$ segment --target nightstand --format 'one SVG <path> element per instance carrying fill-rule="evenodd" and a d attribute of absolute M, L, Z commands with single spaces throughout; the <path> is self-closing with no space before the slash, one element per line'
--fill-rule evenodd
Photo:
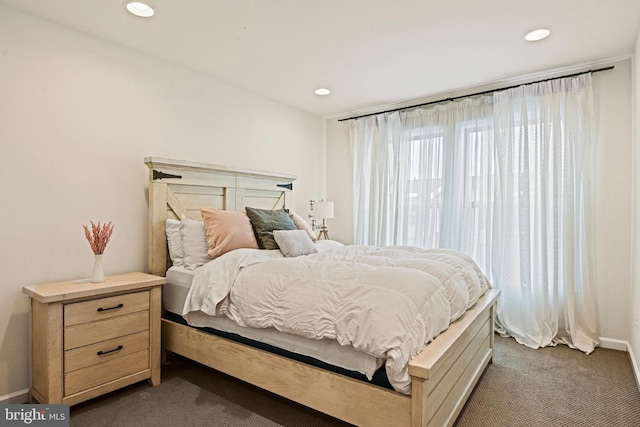
<path fill-rule="evenodd" d="M 33 398 L 42 404 L 75 404 L 145 379 L 155 386 L 160 384 L 161 288 L 165 281 L 163 277 L 142 273 L 130 273 L 107 277 L 106 282 L 98 283 L 67 281 L 23 287 L 23 292 L 31 298 L 32 360 L 32 385 L 30 392 Z"/>

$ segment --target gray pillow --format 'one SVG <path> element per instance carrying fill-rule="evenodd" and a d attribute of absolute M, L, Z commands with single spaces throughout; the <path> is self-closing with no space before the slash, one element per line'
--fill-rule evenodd
<path fill-rule="evenodd" d="M 278 245 L 282 254 L 286 257 L 294 257 L 312 254 L 317 252 L 316 247 L 305 230 L 274 230 L 273 232 L 274 240 Z"/>
<path fill-rule="evenodd" d="M 297 230 L 297 228 L 289 216 L 288 212 L 284 209 L 274 210 L 270 210 L 247 207 L 244 208 L 251 222 L 258 245 L 260 249 L 280 249 L 274 239 L 273 234 L 273 230 Z"/>

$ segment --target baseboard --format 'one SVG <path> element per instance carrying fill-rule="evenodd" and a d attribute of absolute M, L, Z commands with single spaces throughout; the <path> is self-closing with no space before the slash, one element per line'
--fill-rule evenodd
<path fill-rule="evenodd" d="M 638 364 L 638 359 L 636 358 L 632 348 L 627 341 L 599 337 L 600 342 L 599 347 L 616 350 L 625 351 L 627 352 L 630 358 L 631 363 L 634 376 L 639 390 L 640 390 L 640 367 Z"/>
<path fill-rule="evenodd" d="M 29 389 L 23 390 L 8 394 L 9 395 L 0 396 L 0 404 L 24 404 L 29 402 L 30 398 Z"/>
<path fill-rule="evenodd" d="M 628 351 L 629 347 L 628 342 L 626 341 L 615 339 L 599 337 L 599 343 L 598 347 L 615 350 L 624 351 Z"/>

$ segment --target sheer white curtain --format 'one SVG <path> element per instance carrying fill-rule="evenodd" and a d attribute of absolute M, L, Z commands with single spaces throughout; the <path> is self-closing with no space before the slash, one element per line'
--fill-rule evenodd
<path fill-rule="evenodd" d="M 407 112 L 379 115 L 351 122 L 351 137 L 354 155 L 354 199 L 355 241 L 359 244 L 384 245 L 414 245 L 424 247 L 443 247 L 461 250 L 483 261 L 487 258 L 492 224 L 490 217 L 493 182 L 490 178 L 493 168 L 491 97 L 486 96 Z"/>
<path fill-rule="evenodd" d="M 597 342 L 595 304 L 591 280 L 588 232 L 590 225 L 590 147 L 592 143 L 592 101 L 590 74 L 525 86 L 487 96 L 351 121 L 351 140 L 354 157 L 354 222 L 356 244 L 387 245 L 409 245 L 457 249 L 472 256 L 502 294 L 498 308 L 498 331 L 515 337 L 519 342 L 535 348 L 562 342 L 586 352 L 592 351 Z"/>
<path fill-rule="evenodd" d="M 350 137 L 354 159 L 354 208 L 355 242 L 362 244 L 376 245 L 380 246 L 393 244 L 393 217 L 390 217 L 389 200 L 393 198 L 395 194 L 389 192 L 391 185 L 390 177 L 392 165 L 391 151 L 390 147 L 399 145 L 401 137 L 401 127 L 399 113 L 383 114 L 369 117 L 358 121 L 356 126 L 350 126 Z"/>
<path fill-rule="evenodd" d="M 590 193 L 591 148 L 593 136 L 591 74 L 525 86 L 494 94 L 496 169 L 497 178 L 491 275 L 495 287 L 502 290 L 498 311 L 498 330 L 513 336 L 519 342 L 535 348 L 561 342 L 590 353 L 597 343 L 595 298 L 592 286 L 589 237 L 591 204 Z"/>

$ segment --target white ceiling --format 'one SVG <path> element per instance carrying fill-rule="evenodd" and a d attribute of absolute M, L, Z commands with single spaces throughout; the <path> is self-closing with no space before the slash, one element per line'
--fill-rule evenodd
<path fill-rule="evenodd" d="M 209 75 L 322 117 L 338 117 L 380 106 L 460 89 L 573 66 L 594 64 L 606 59 L 624 57 L 632 53 L 640 25 L 640 0 L 403 0 L 149 0 L 157 14 L 148 20 L 126 13 L 124 0 L 0 0 L 0 2 L 94 36 Z M 552 33 L 548 39 L 535 43 L 524 42 L 523 36 L 527 31 L 540 27 L 550 28 Z M 331 88 L 332 94 L 323 98 L 312 93 L 317 86 Z"/>

